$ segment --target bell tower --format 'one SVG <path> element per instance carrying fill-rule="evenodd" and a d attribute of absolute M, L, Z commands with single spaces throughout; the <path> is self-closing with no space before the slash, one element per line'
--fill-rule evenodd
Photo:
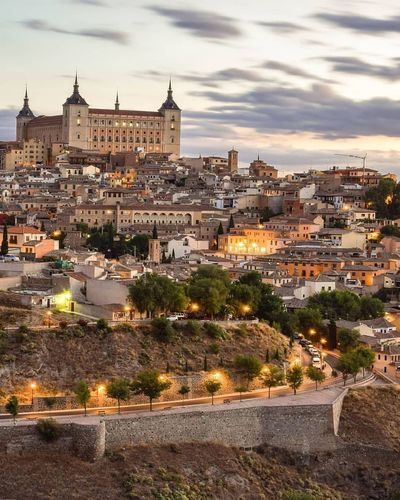
<path fill-rule="evenodd" d="M 175 154 L 177 158 L 180 157 L 180 148 L 181 126 L 181 110 L 173 99 L 172 83 L 170 78 L 167 94 L 167 98 L 158 111 L 164 116 L 164 129 L 163 133 L 164 137 L 163 141 L 164 145 L 162 152 Z"/>
<path fill-rule="evenodd" d="M 89 106 L 85 99 L 80 95 L 79 91 L 78 76 L 76 75 L 73 89 L 73 93 L 66 101 L 63 106 L 63 114 L 62 137 L 63 143 L 72 146 L 83 149 L 89 149 Z"/>
<path fill-rule="evenodd" d="M 26 128 L 28 123 L 36 117 L 31 110 L 29 106 L 29 101 L 27 87 L 26 88 L 23 107 L 16 118 L 16 141 L 22 141 L 27 139 L 27 132 Z"/>

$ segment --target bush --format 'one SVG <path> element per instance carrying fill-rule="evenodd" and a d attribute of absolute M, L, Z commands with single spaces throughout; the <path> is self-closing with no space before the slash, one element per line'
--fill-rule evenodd
<path fill-rule="evenodd" d="M 82 318 L 81 318 L 79 319 L 78 319 L 77 323 L 80 327 L 84 328 L 87 327 L 88 323 L 88 321 Z"/>
<path fill-rule="evenodd" d="M 115 330 L 122 333 L 133 333 L 134 331 L 134 329 L 132 325 L 128 323 L 121 323 L 115 327 Z"/>
<path fill-rule="evenodd" d="M 68 322 L 64 320 L 63 320 L 59 322 L 59 326 L 61 330 L 65 330 L 68 326 Z"/>
<path fill-rule="evenodd" d="M 56 420 L 51 418 L 47 419 L 41 419 L 37 421 L 36 428 L 42 439 L 48 442 L 56 441 L 60 436 L 62 432 L 62 429 L 60 425 Z"/>
<path fill-rule="evenodd" d="M 163 317 L 153 319 L 151 324 L 152 326 L 153 333 L 157 339 L 165 342 L 169 342 L 172 338 L 174 334 L 174 329 L 173 329 L 171 321 Z"/>
<path fill-rule="evenodd" d="M 220 348 L 218 343 L 217 342 L 213 342 L 210 346 L 210 352 L 213 354 L 218 354 L 220 352 Z"/>
<path fill-rule="evenodd" d="M 100 331 L 106 331 L 110 328 L 109 327 L 108 321 L 103 318 L 101 318 L 97 321 L 96 325 L 96 329 Z"/>
<path fill-rule="evenodd" d="M 206 332 L 211 338 L 224 340 L 226 336 L 226 332 L 225 331 L 222 327 L 215 323 L 211 322 L 205 322 L 204 327 Z"/>
<path fill-rule="evenodd" d="M 317 497 L 307 492 L 301 491 L 297 491 L 293 490 L 285 493 L 283 497 L 283 500 L 317 500 Z"/>
<path fill-rule="evenodd" d="M 200 335 L 202 328 L 201 324 L 199 321 L 195 320 L 188 320 L 186 323 L 185 328 L 187 332 L 188 333 L 194 335 Z"/>
<path fill-rule="evenodd" d="M 240 323 L 242 324 L 239 324 L 235 331 L 237 335 L 242 336 L 240 337 L 245 337 L 248 333 L 247 325 L 244 323 Z"/>

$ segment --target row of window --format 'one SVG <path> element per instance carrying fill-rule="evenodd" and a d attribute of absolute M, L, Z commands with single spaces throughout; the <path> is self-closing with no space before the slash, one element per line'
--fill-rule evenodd
<path fill-rule="evenodd" d="M 124 121 L 115 121 L 114 124 L 112 120 L 105 121 L 107 120 L 100 120 L 94 119 L 92 123 L 96 125 L 98 124 L 102 125 L 106 125 L 118 127 L 133 127 L 140 128 L 138 127 L 147 128 L 160 128 L 160 123 L 158 122 L 152 123 L 154 122 L 140 121 L 142 122 L 135 121 L 137 122 L 131 121 L 128 122 Z M 174 121 L 173 118 L 172 121 Z"/>
<path fill-rule="evenodd" d="M 120 142 L 120 141 L 119 137 L 112 138 L 114 137 L 108 135 L 108 139 L 104 136 L 100 136 L 100 138 L 99 139 L 97 135 L 93 136 L 93 141 L 96 142 L 99 140 L 101 142 Z M 148 142 L 146 137 L 141 138 L 137 136 L 135 142 L 137 143 L 141 143 L 139 142 L 145 143 L 149 142 L 150 144 L 157 143 L 155 144 L 160 144 L 160 138 L 156 137 L 155 141 L 153 137 L 149 137 Z M 125 136 L 121 137 L 121 142 L 128 142 L 132 143 L 134 142 L 134 138 L 133 137 L 129 137 L 129 141 L 126 140 L 128 139 Z"/>

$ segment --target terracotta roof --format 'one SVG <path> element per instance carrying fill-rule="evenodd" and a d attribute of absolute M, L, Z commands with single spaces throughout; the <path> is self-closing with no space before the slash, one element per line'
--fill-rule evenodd
<path fill-rule="evenodd" d="M 144 116 L 150 116 L 159 117 L 159 118 L 163 117 L 162 113 L 158 112 L 147 111 L 131 110 L 119 110 L 109 109 L 93 108 L 89 108 L 89 114 L 110 115 L 118 117 L 123 116 L 131 117 Z"/>
<path fill-rule="evenodd" d="M 57 115 L 55 116 L 40 116 L 33 119 L 28 123 L 28 127 L 31 127 L 32 125 L 36 126 L 57 125 L 62 125 L 62 115 Z"/>
<path fill-rule="evenodd" d="M 40 234 L 45 235 L 46 233 L 37 229 L 38 228 L 27 226 L 17 226 L 13 227 L 8 227 L 8 233 L 11 234 Z M 0 230 L 1 234 L 3 232 L 3 228 L 1 228 Z"/>

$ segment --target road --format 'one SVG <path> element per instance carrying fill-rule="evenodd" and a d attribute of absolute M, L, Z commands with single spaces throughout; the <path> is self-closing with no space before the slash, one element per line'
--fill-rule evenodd
<path fill-rule="evenodd" d="M 84 409 L 57 410 L 21 413 L 18 419 L 36 419 L 40 418 L 76 416 L 84 415 Z M 221 395 L 214 396 L 214 404 L 227 404 L 226 401 L 234 401 L 264 398 L 268 398 L 268 389 L 261 389 L 239 395 L 238 393 Z M 209 404 L 211 403 L 211 397 L 202 397 L 192 399 L 171 401 L 157 402 L 153 403 L 153 410 L 164 410 L 177 407 L 182 407 Z M 97 416 L 100 414 L 116 414 L 118 411 L 117 405 L 112 407 L 108 407 L 88 408 L 87 415 Z M 121 412 L 131 413 L 149 410 L 149 404 L 136 404 L 134 405 L 125 405 L 121 406 Z M 280 397 L 293 394 L 292 389 L 287 386 L 284 386 L 271 389 L 271 397 Z M 325 387 L 338 386 L 342 386 L 342 380 L 331 377 L 319 386 L 319 390 Z M 305 382 L 297 392 L 299 393 L 315 391 L 315 383 L 311 382 Z M 0 414 L 0 420 L 10 420 L 9 414 Z"/>

